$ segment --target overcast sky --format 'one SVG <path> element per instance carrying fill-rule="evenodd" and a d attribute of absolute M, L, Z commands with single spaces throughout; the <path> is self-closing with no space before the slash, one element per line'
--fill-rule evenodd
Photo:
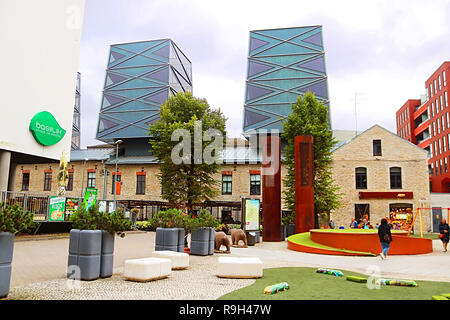
<path fill-rule="evenodd" d="M 79 69 L 81 76 L 81 148 L 99 143 L 95 137 L 109 48 L 110 44 L 166 38 L 171 38 L 191 60 L 193 69 L 193 94 L 197 97 L 206 98 L 212 107 L 221 109 L 227 118 L 227 129 L 230 137 L 241 136 L 249 35 L 249 31 L 261 29 L 322 25 L 333 129 L 355 130 L 355 93 L 357 93 L 357 130 L 365 130 L 376 123 L 395 132 L 395 111 L 410 98 L 418 98 L 425 93 L 425 80 L 445 61 L 450 60 L 450 29 L 447 21 L 450 11 L 450 2 L 445 0 L 419 1 L 345 1 L 231 0 L 225 1 L 196 0 L 86 0 Z"/>

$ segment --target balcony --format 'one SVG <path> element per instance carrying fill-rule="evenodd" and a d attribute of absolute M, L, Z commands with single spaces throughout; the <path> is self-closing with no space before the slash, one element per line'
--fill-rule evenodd
<path fill-rule="evenodd" d="M 423 149 L 427 148 L 430 145 L 431 141 L 430 137 L 428 137 L 421 140 L 418 140 L 417 142 L 417 146 L 418 146 Z"/>
<path fill-rule="evenodd" d="M 429 125 L 429 118 L 427 118 L 427 119 L 419 124 L 414 130 L 414 135 L 417 136 L 421 133 L 428 129 Z"/>

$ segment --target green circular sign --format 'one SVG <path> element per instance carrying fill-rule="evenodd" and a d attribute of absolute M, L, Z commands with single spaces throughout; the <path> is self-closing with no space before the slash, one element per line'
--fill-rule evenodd
<path fill-rule="evenodd" d="M 36 114 L 31 120 L 29 128 L 33 135 L 36 141 L 42 145 L 47 146 L 53 145 L 61 141 L 64 136 L 66 132 L 58 123 L 55 118 L 51 113 L 46 111 L 43 111 Z"/>

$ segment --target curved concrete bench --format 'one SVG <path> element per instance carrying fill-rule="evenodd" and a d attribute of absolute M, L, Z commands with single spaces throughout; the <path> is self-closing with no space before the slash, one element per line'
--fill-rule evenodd
<path fill-rule="evenodd" d="M 164 251 L 154 251 L 152 254 L 153 257 L 170 259 L 171 261 L 172 266 L 172 270 L 178 270 L 187 269 L 189 266 L 189 255 L 186 253 L 177 252 L 166 250 L 162 250 Z"/>
<path fill-rule="evenodd" d="M 218 260 L 217 276 L 223 278 L 261 278 L 263 275 L 262 261 L 256 257 L 219 257 Z"/>
<path fill-rule="evenodd" d="M 143 282 L 162 279 L 168 277 L 171 273 L 172 264 L 170 259 L 158 258 L 145 258 L 141 259 L 126 260 L 124 268 L 124 276 L 127 280 Z"/>

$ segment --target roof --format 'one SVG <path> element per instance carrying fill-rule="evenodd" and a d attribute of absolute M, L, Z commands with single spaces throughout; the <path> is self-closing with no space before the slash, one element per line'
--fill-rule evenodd
<path fill-rule="evenodd" d="M 411 145 L 426 153 L 427 153 L 427 151 L 419 147 L 413 143 L 407 140 L 402 138 L 396 134 L 377 124 L 376 124 L 354 137 L 350 139 L 343 141 L 338 142 L 333 148 L 331 151 L 332 153 L 334 152 L 343 146 L 347 145 L 348 144 L 360 136 L 365 134 L 374 128 L 377 127 L 387 132 L 393 136 L 399 139 L 402 139 L 403 142 Z"/>
<path fill-rule="evenodd" d="M 70 160 L 71 162 L 75 161 L 94 160 L 105 160 L 109 159 L 110 155 L 114 153 L 114 148 L 94 148 L 92 149 L 85 149 L 71 150 L 70 155 Z"/>

